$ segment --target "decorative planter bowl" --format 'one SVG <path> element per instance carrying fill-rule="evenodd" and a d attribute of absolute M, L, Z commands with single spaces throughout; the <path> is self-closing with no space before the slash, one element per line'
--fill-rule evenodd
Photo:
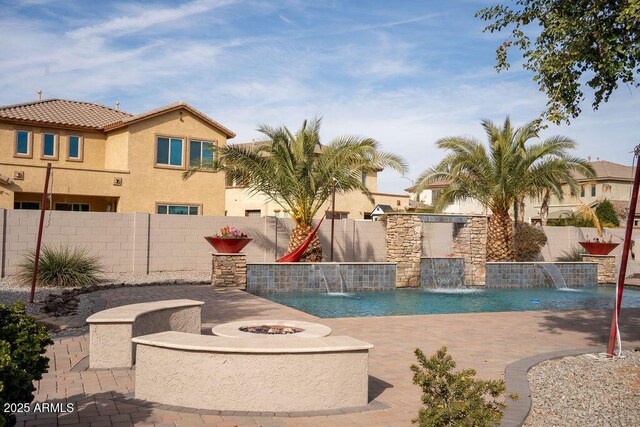
<path fill-rule="evenodd" d="M 618 243 L 596 242 L 578 242 L 589 254 L 594 255 L 607 255 L 620 244 Z"/>
<path fill-rule="evenodd" d="M 210 236 L 206 236 L 205 239 L 215 248 L 218 253 L 239 253 L 253 238 L 221 238 Z"/>

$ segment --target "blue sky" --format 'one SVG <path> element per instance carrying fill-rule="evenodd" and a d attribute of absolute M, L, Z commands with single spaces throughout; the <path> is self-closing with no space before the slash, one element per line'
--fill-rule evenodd
<path fill-rule="evenodd" d="M 258 124 L 285 125 L 295 130 L 305 118 L 323 115 L 323 142 L 344 134 L 366 135 L 380 141 L 384 150 L 403 155 L 410 164 L 409 180 L 387 170 L 380 175 L 379 192 L 402 192 L 421 171 L 437 163 L 444 155 L 433 143 L 443 136 L 462 135 L 484 138 L 479 122 L 484 117 L 501 123 L 508 114 L 517 125 L 536 118 L 547 101 L 532 82 L 532 74 L 520 68 L 518 57 L 510 71 L 497 74 L 493 68 L 496 47 L 507 34 L 482 34 L 483 22 L 473 16 L 487 1 L 312 1 L 220 0 L 119 2 L 20 0 L 0 3 L 0 105 L 34 100 L 38 89 L 42 89 L 45 98 L 66 98 L 112 105 L 119 100 L 122 110 L 137 113 L 182 99 L 238 133 L 231 142 L 245 142 L 260 136 L 255 130 Z M 590 102 L 583 104 L 583 115 L 567 126 L 551 126 L 543 135 L 563 134 L 577 140 L 579 155 L 631 164 L 631 149 L 640 142 L 640 101 L 638 89 L 623 87 L 598 112 L 591 111 Z"/>

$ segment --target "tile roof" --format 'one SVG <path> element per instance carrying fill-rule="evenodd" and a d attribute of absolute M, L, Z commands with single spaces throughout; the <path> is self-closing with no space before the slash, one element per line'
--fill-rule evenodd
<path fill-rule="evenodd" d="M 59 99 L 49 99 L 40 101 L 4 106 L 0 106 L 0 119 L 4 119 L 25 122 L 35 122 L 45 124 L 101 130 L 110 123 L 133 116 L 130 113 L 113 109 L 105 106 L 93 103 Z"/>
<path fill-rule="evenodd" d="M 634 177 L 635 168 L 633 167 L 607 161 L 597 160 L 599 161 L 590 162 L 596 173 L 598 180 L 609 179 L 615 179 L 620 180 L 633 181 Z M 576 173 L 575 176 L 577 180 L 589 180 L 589 178 L 584 177 L 582 174 Z"/>
<path fill-rule="evenodd" d="M 451 183 L 451 181 L 449 180 L 436 180 L 438 181 L 434 181 L 426 186 L 425 189 L 436 189 L 445 187 Z M 411 193 L 415 192 L 416 187 L 415 185 L 404 189 L 406 190 L 404 191 Z"/>
<path fill-rule="evenodd" d="M 196 109 L 183 102 L 178 102 L 135 115 L 121 110 L 117 110 L 98 104 L 87 102 L 58 99 L 50 99 L 26 103 L 4 106 L 0 106 L 0 120 L 5 120 L 37 124 L 99 130 L 106 131 L 124 126 L 174 110 L 185 109 L 221 131 L 231 138 L 235 137 L 235 133 Z"/>
<path fill-rule="evenodd" d="M 222 125 L 203 113 L 186 103 L 181 101 L 164 106 L 135 115 L 133 115 L 120 119 L 109 124 L 104 128 L 107 130 L 112 130 L 124 126 L 174 110 L 185 109 L 198 116 L 206 122 L 223 132 L 227 137 L 232 138 L 236 136 L 234 132 Z"/>

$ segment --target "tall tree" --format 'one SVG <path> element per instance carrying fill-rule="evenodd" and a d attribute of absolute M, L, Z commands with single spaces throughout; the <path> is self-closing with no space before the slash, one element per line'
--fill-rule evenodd
<path fill-rule="evenodd" d="M 298 247 L 307 237 L 312 229 L 312 219 L 330 197 L 335 179 L 337 194 L 360 191 L 373 200 L 369 191 L 362 182 L 362 174 L 390 167 L 403 174 L 406 170 L 406 162 L 399 156 L 379 150 L 379 142 L 371 138 L 352 136 L 338 137 L 325 146 L 320 143 L 321 118 L 305 121 L 295 134 L 283 126 L 275 128 L 263 124 L 257 129 L 267 138 L 254 146 L 240 145 L 230 145 L 219 148 L 215 160 L 202 164 L 193 164 L 182 176 L 186 179 L 198 171 L 224 171 L 227 175 L 244 180 L 251 194 L 263 194 L 289 212 L 296 225 L 290 238 L 289 251 Z M 303 256 L 303 261 L 322 261 L 322 249 L 317 235 Z"/>
<path fill-rule="evenodd" d="M 503 261 L 514 261 L 513 223 L 509 214 L 510 208 L 525 195 L 536 195 L 545 189 L 561 194 L 567 176 L 565 171 L 574 169 L 593 172 L 587 161 L 568 154 L 568 150 L 575 148 L 575 143 L 566 137 L 555 136 L 538 143 L 527 143 L 537 136 L 534 121 L 519 128 L 513 128 L 508 116 L 502 127 L 488 120 L 481 121 L 488 140 L 488 149 L 476 139 L 465 137 L 447 137 L 435 142 L 438 147 L 447 151 L 443 160 L 435 167 L 425 170 L 417 179 L 417 193 L 434 181 L 443 180 L 451 182 L 443 190 L 435 203 L 436 210 L 440 210 L 453 203 L 470 199 L 475 199 L 492 212 L 488 222 L 487 259 Z"/>
<path fill-rule="evenodd" d="M 499 71 L 509 69 L 508 52 L 513 45 L 524 53 L 524 68 L 534 72 L 534 80 L 549 99 L 542 117 L 556 124 L 577 117 L 581 112 L 579 104 L 585 97 L 582 88 L 583 81 L 594 91 L 592 106 L 596 110 L 602 102 L 606 102 L 619 84 L 639 86 L 640 66 L 640 0 L 517 0 L 514 7 L 499 5 L 481 9 L 476 15 L 486 21 L 492 22 L 483 31 L 498 32 L 512 26 L 509 36 L 496 50 L 497 63 L 495 68 Z M 534 45 L 525 31 L 536 34 Z"/>

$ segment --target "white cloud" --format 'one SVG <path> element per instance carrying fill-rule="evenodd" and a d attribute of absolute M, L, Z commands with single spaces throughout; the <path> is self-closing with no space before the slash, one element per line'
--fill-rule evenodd
<path fill-rule="evenodd" d="M 445 155 L 434 146 L 436 139 L 452 135 L 469 135 L 485 140 L 479 121 L 485 117 L 500 123 L 508 113 L 519 124 L 535 118 L 547 102 L 526 72 L 516 65 L 501 75 L 492 70 L 492 50 L 484 61 L 476 59 L 475 39 L 439 40 L 440 33 L 429 33 L 432 39 L 416 37 L 410 30 L 438 23 L 437 13 L 373 24 L 372 19 L 331 21 L 334 25 L 307 25 L 309 17 L 262 2 L 239 8 L 220 8 L 233 1 L 192 1 L 176 8 L 117 5 L 118 14 L 64 33 L 31 17 L 0 19 L 0 58 L 0 91 L 3 105 L 35 98 L 35 91 L 42 88 L 46 97 L 72 98 L 111 104 L 118 98 L 122 108 L 135 113 L 183 99 L 238 133 L 235 143 L 259 137 L 255 129 L 258 124 L 286 125 L 296 130 L 304 119 L 324 115 L 322 138 L 326 141 L 341 134 L 359 134 L 379 139 L 384 150 L 400 154 L 410 162 L 412 179 L 425 168 L 435 164 Z M 546 133 L 572 136 L 579 144 L 578 154 L 623 162 L 640 138 L 636 117 L 640 101 L 622 90 L 595 114 L 586 105 L 582 116 L 569 126 L 551 127 Z M 378 189 L 384 192 L 401 192 L 409 183 L 393 172 L 382 172 Z M 203 20 L 215 19 L 218 24 L 206 36 L 197 31 Z M 151 26 L 172 21 L 171 29 L 182 25 L 181 31 L 148 31 Z M 242 19 L 255 12 L 251 26 Z M 269 20 L 276 28 L 256 24 Z M 305 10 L 309 2 L 297 5 Z M 298 26 L 294 30 L 287 20 Z"/>
<path fill-rule="evenodd" d="M 104 22 L 79 28 L 71 31 L 66 34 L 70 37 L 80 39 L 92 37 L 114 37 L 121 36 L 143 30 L 159 24 L 175 21 L 199 14 L 234 3 L 237 0 L 196 0 L 174 8 L 146 8 L 135 16 L 124 16 L 113 18 Z"/>

